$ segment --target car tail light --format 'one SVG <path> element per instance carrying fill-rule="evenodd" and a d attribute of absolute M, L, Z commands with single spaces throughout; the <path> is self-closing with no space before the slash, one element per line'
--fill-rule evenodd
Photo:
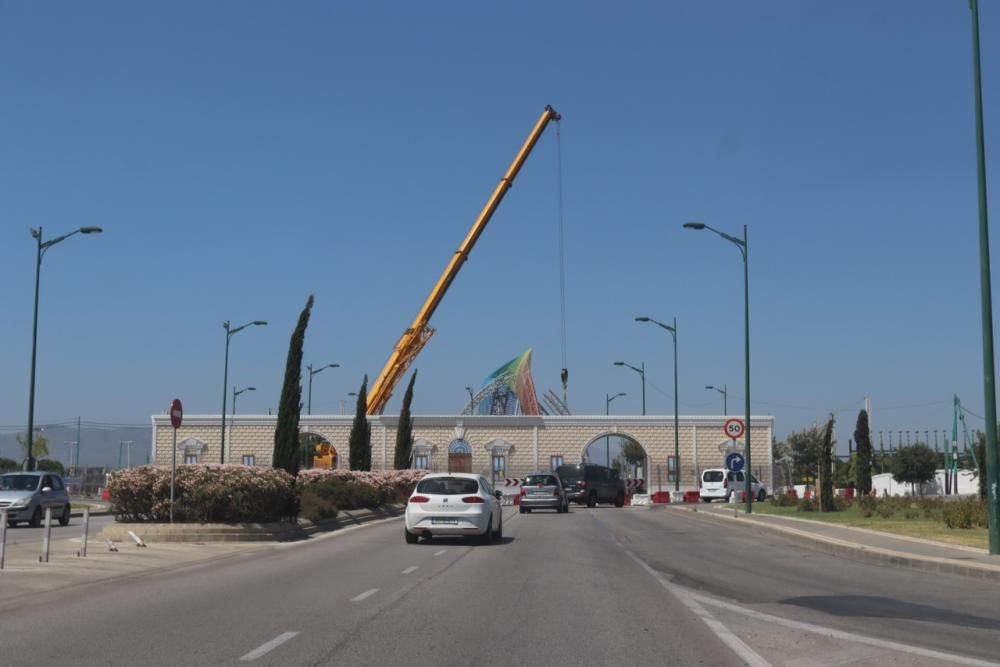
<path fill-rule="evenodd" d="M 481 504 L 485 501 L 479 496 L 467 496 L 462 498 L 462 502 L 464 503 Z"/>
<path fill-rule="evenodd" d="M 553 494 L 556 497 L 560 497 L 560 490 L 558 487 L 554 489 Z"/>
<path fill-rule="evenodd" d="M 524 496 L 526 496 L 526 490 L 523 486 L 520 490 L 520 494 L 519 495 L 523 497 Z"/>
<path fill-rule="evenodd" d="M 703 480 L 701 479 L 698 480 L 698 485 L 699 489 L 703 488 Z"/>
<path fill-rule="evenodd" d="M 579 483 L 579 488 L 582 488 L 580 489 L 586 488 L 587 485 L 585 480 L 581 480 Z"/>
<path fill-rule="evenodd" d="M 427 496 L 419 495 L 415 495 L 410 498 L 409 503 L 426 503 L 430 500 Z"/>
<path fill-rule="evenodd" d="M 723 488 L 728 488 L 728 479 L 724 479 L 723 484 Z"/>

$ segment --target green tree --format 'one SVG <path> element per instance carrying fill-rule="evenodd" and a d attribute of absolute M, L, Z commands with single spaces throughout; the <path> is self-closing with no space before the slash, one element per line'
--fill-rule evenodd
<path fill-rule="evenodd" d="M 893 479 L 899 483 L 911 483 L 911 493 L 915 496 L 915 485 L 926 483 L 934 478 L 938 462 L 938 458 L 935 452 L 928 445 L 921 443 L 910 446 L 901 447 L 896 453 L 892 462 L 892 471 Z"/>
<path fill-rule="evenodd" d="M 351 470 L 367 471 L 371 470 L 371 436 L 370 425 L 367 418 L 367 375 L 365 375 L 357 397 L 356 411 L 349 437 L 349 462 Z"/>
<path fill-rule="evenodd" d="M 44 435 L 38 434 L 33 438 L 32 445 L 32 456 L 36 459 L 44 458 L 49 456 L 48 445 L 48 440 Z M 25 448 L 27 439 L 26 435 L 18 434 L 14 437 L 20 445 L 27 455 Z"/>
<path fill-rule="evenodd" d="M 775 488 L 791 486 L 794 483 L 792 470 L 793 466 L 793 462 L 790 445 L 785 441 L 779 442 L 772 438 L 772 454 L 776 467 L 774 484 Z"/>
<path fill-rule="evenodd" d="M 985 433 L 981 431 L 977 431 L 974 445 L 977 468 L 978 490 L 978 496 L 981 501 L 985 502 L 987 498 L 987 478 L 985 466 L 986 458 L 986 440 Z"/>
<path fill-rule="evenodd" d="M 321 438 L 314 434 L 304 433 L 300 435 L 300 469 L 308 469 L 312 468 L 315 456 L 315 449 L 318 444 L 321 444 Z"/>
<path fill-rule="evenodd" d="M 626 441 L 621 448 L 623 458 L 631 465 L 636 465 L 644 463 L 646 456 L 645 450 L 638 443 L 631 441 Z"/>
<path fill-rule="evenodd" d="M 301 408 L 301 375 L 303 344 L 315 297 L 310 295 L 300 315 L 290 341 L 284 380 L 278 410 L 273 453 L 273 467 L 284 469 L 295 478 L 299 470 L 301 454 L 301 447 L 299 435 L 299 423 Z"/>
<path fill-rule="evenodd" d="M 820 476 L 820 510 L 824 512 L 835 511 L 833 500 L 833 480 L 832 459 L 834 442 L 832 436 L 835 420 L 833 415 L 831 414 L 824 430 L 822 445 L 820 464 L 821 471 Z"/>
<path fill-rule="evenodd" d="M 856 483 L 859 495 L 867 495 L 871 492 L 872 484 L 873 448 L 870 437 L 870 430 L 868 414 L 863 408 L 859 413 L 854 434 L 854 439 L 857 444 L 856 467 Z"/>
<path fill-rule="evenodd" d="M 57 460 L 49 459 L 45 459 L 43 460 L 38 460 L 37 465 L 37 469 L 40 471 L 50 472 L 55 473 L 61 476 L 65 476 L 65 470 L 63 464 Z"/>
<path fill-rule="evenodd" d="M 809 428 L 789 434 L 786 440 L 792 460 L 793 477 L 800 483 L 812 483 L 819 469 L 823 446 L 823 431 L 819 425 L 814 425 Z"/>
<path fill-rule="evenodd" d="M 15 460 L 7 458 L 0 457 L 0 473 L 19 470 L 19 465 Z"/>
<path fill-rule="evenodd" d="M 394 456 L 394 468 L 398 470 L 411 467 L 413 436 L 412 438 L 412 423 L 410 407 L 413 395 L 413 388 L 417 372 L 414 370 L 404 395 L 397 429 Z"/>

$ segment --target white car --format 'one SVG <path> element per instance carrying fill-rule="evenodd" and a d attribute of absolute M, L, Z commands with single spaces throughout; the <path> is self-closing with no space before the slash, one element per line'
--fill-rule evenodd
<path fill-rule="evenodd" d="M 726 500 L 734 490 L 739 494 L 736 498 L 740 499 L 746 483 L 744 471 L 736 472 L 723 469 L 707 469 L 702 472 L 699 484 L 699 493 L 703 502 L 709 502 L 713 499 L 719 498 Z M 753 494 L 756 500 L 762 501 L 768 497 L 767 487 L 751 475 Z"/>
<path fill-rule="evenodd" d="M 434 536 L 475 536 L 481 544 L 489 544 L 495 539 L 502 539 L 502 508 L 500 502 L 503 493 L 494 490 L 485 477 L 479 475 L 462 473 L 436 473 L 427 475 L 419 481 L 408 501 L 405 513 L 405 537 L 408 544 L 415 544 L 420 537 L 430 538 Z"/>

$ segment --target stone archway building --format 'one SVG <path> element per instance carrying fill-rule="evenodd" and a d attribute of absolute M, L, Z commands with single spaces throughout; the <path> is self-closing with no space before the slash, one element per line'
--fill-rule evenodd
<path fill-rule="evenodd" d="M 449 447 L 456 441 L 466 441 L 472 449 L 472 471 L 497 478 L 522 476 L 536 470 L 550 470 L 554 462 L 579 463 L 588 444 L 605 435 L 622 435 L 637 441 L 648 455 L 649 486 L 656 487 L 658 466 L 663 489 L 667 488 L 667 459 L 674 454 L 674 421 L 672 416 L 458 416 L 413 416 L 414 452 L 431 471 L 448 471 Z M 723 433 L 724 416 L 681 416 L 679 420 L 680 486 L 695 489 L 701 469 L 722 467 L 725 445 L 730 442 Z M 276 416 L 245 415 L 227 423 L 227 464 L 254 460 L 258 466 L 271 464 Z M 347 444 L 353 416 L 316 416 L 302 416 L 300 430 L 325 437 L 335 449 L 338 468 L 348 466 Z M 219 462 L 220 416 L 186 416 L 177 434 L 179 442 L 190 438 L 205 444 L 198 463 Z M 773 416 L 760 416 L 751 419 L 752 466 L 755 475 L 772 489 L 772 448 Z M 392 468 L 398 416 L 371 415 L 372 469 Z M 152 462 L 169 466 L 172 432 L 168 414 L 153 416 Z M 183 451 L 178 451 L 177 464 L 184 464 Z"/>

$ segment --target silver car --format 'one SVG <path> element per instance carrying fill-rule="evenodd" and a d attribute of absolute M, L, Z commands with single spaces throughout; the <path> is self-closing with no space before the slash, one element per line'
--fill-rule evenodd
<path fill-rule="evenodd" d="M 25 521 L 34 528 L 40 526 L 47 507 L 52 508 L 52 516 L 58 518 L 59 523 L 64 526 L 69 523 L 71 510 L 68 493 L 61 477 L 57 474 L 42 471 L 9 473 L 0 475 L 0 508 L 6 509 L 8 524 L 14 527 L 18 522 Z"/>
<path fill-rule="evenodd" d="M 519 510 L 521 514 L 530 512 L 534 509 L 553 509 L 560 513 L 568 513 L 568 499 L 564 488 L 559 476 L 553 472 L 536 472 L 526 476 L 522 485 L 519 498 Z"/>

